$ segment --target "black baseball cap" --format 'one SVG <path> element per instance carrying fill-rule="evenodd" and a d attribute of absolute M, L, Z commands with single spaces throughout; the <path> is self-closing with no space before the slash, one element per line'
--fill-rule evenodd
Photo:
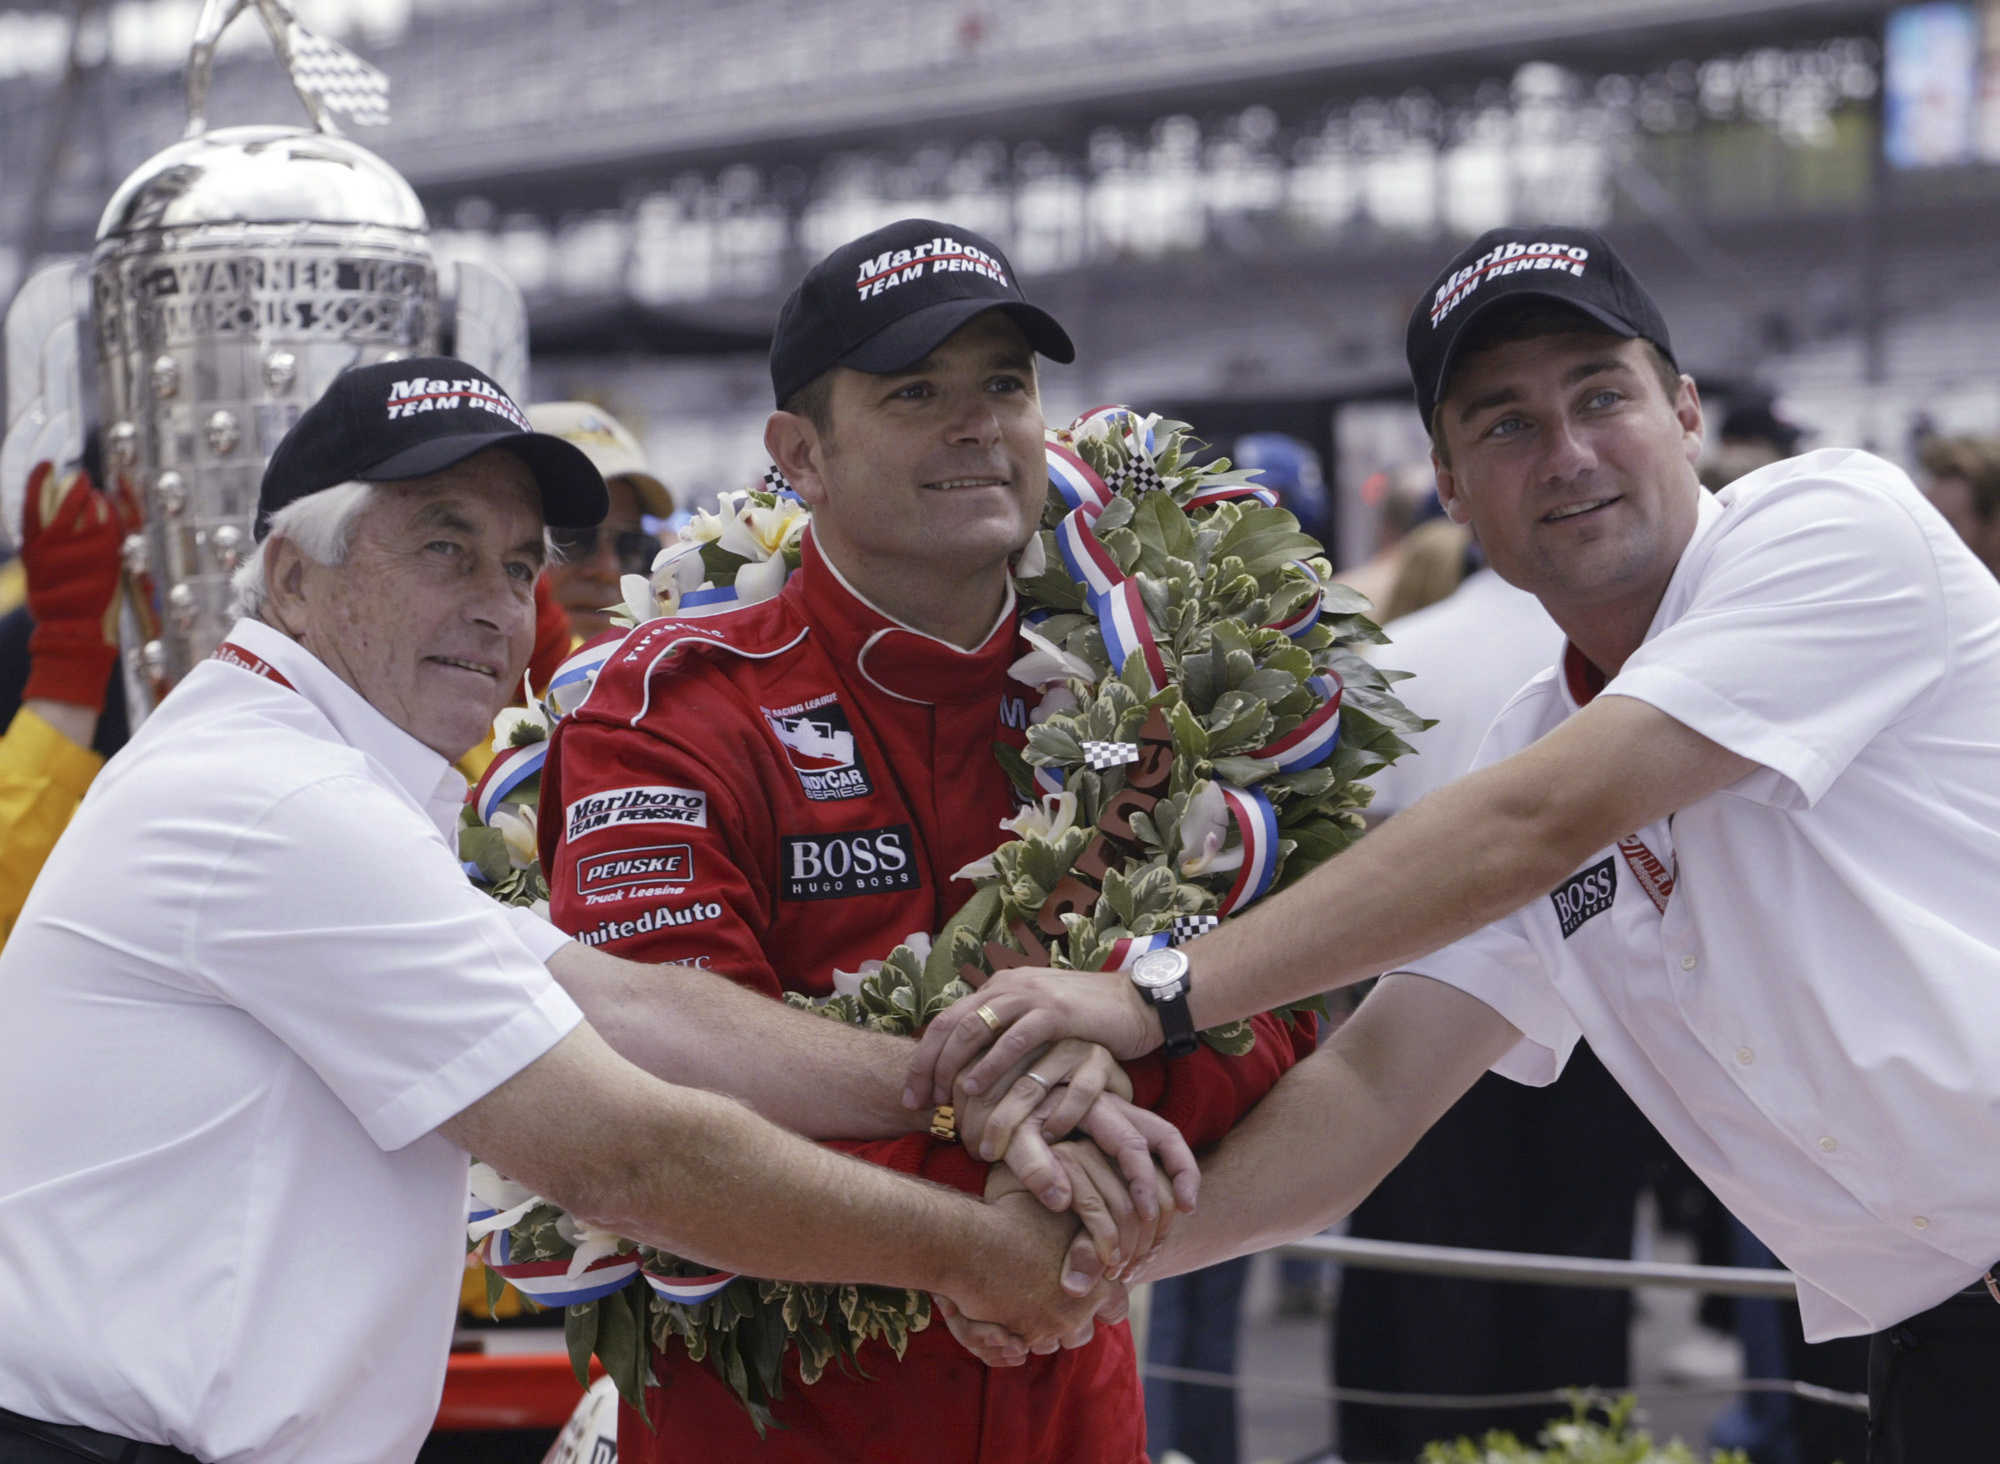
<path fill-rule="evenodd" d="M 1046 312 L 1026 302 L 1014 280 L 1012 268 L 996 245 L 969 230 L 927 219 L 904 219 L 840 247 L 812 268 L 781 308 L 770 357 L 772 381 L 778 405 L 836 364 L 876 375 L 900 371 L 920 361 L 969 320 L 997 309 L 1014 319 L 1037 352 L 1063 364 L 1075 360 L 1075 349 L 1066 331 Z"/>
<path fill-rule="evenodd" d="M 380 362 L 344 371 L 287 432 L 270 459 L 261 482 L 255 536 L 262 541 L 273 512 L 308 495 L 349 481 L 394 482 L 428 477 L 488 448 L 502 448 L 520 458 L 534 475 L 541 491 L 543 522 L 553 528 L 583 528 L 599 524 L 609 510 L 608 494 L 601 473 L 578 447 L 559 437 L 534 432 L 525 414 L 491 378 L 466 362 L 432 355 Z"/>
<path fill-rule="evenodd" d="M 1427 425 L 1456 365 L 1459 345 L 1474 322 L 1498 305 L 1526 297 L 1546 298 L 1576 308 L 1621 338 L 1646 338 L 1673 360 L 1667 326 L 1657 306 L 1601 236 L 1581 227 L 1538 226 L 1488 230 L 1449 263 L 1416 305 L 1407 328 L 1406 353 L 1422 415 Z"/>

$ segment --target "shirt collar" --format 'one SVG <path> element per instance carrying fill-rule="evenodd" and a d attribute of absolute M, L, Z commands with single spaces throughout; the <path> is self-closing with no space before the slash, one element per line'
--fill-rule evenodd
<path fill-rule="evenodd" d="M 325 717 L 341 740 L 378 762 L 396 783 L 437 819 L 440 805 L 449 805 L 452 817 L 463 800 L 465 781 L 445 758 L 396 725 L 301 644 L 260 620 L 238 619 L 227 638 L 283 674 L 298 694 Z"/>
<path fill-rule="evenodd" d="M 1726 505 L 1707 489 L 1700 489 L 1697 501 L 1697 521 L 1642 641 L 1648 642 L 1679 617 L 1678 601 L 1688 578 L 1693 572 L 1690 568 L 1694 548 L 1713 530 L 1725 511 Z M 1608 684 L 1605 674 L 1593 664 L 1570 642 L 1566 640 L 1559 663 L 1559 682 L 1573 710 L 1579 710 L 1590 703 Z"/>
<path fill-rule="evenodd" d="M 1010 577 L 1002 609 L 981 645 L 969 651 L 899 621 L 869 601 L 842 574 L 808 531 L 804 539 L 801 569 L 785 588 L 812 627 L 814 638 L 844 665 L 851 665 L 864 680 L 895 699 L 921 704 L 960 704 L 991 697 L 1020 651 L 1016 617 L 1016 598 Z"/>

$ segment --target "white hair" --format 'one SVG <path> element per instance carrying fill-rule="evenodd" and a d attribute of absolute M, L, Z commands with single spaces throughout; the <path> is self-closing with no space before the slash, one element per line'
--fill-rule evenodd
<path fill-rule="evenodd" d="M 352 480 L 306 495 L 277 510 L 271 517 L 266 534 L 250 558 L 236 569 L 231 577 L 232 614 L 261 619 L 270 597 L 266 574 L 266 550 L 280 536 L 290 541 L 312 561 L 328 568 L 345 564 L 360 517 L 377 499 L 376 485 Z"/>

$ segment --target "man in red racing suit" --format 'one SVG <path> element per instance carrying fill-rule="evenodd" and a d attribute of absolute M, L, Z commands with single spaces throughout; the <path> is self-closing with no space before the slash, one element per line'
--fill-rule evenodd
<path fill-rule="evenodd" d="M 852 542 L 866 538 L 837 494 L 817 502 L 801 565 L 775 598 L 715 615 L 657 620 L 636 629 L 604 667 L 586 703 L 560 725 L 544 773 L 540 826 L 556 924 L 627 959 L 704 966 L 768 993 L 830 994 L 835 970 L 856 971 L 914 933 L 935 933 L 974 891 L 951 874 L 994 849 L 1018 803 L 992 747 L 1025 745 L 1029 691 L 1007 674 L 1024 650 L 1003 555 L 998 560 L 999 613 L 954 643 L 889 614 L 828 554 L 831 545 L 869 564 Z M 1077 1461 L 1134 1464 L 1143 1458 L 1144 1406 L 1128 1325 L 1101 1325 L 1086 1345 L 990 1371 L 938 1324 L 913 1336 L 900 1363 L 879 1341 L 863 1349 L 861 1378 L 832 1369 L 806 1387 L 791 1366 L 776 1429 L 762 1441 L 726 1384 L 681 1353 L 655 1356 L 650 1425 L 628 1409 L 620 1422 L 620 1455 L 670 1464 L 751 1459 L 797 1464 L 906 1459 L 971 1464 Z M 1207 1048 L 1172 1062 L 1155 1055 L 1128 1066 L 1136 1103 L 1162 1113 L 1196 1148 L 1217 1142 L 1310 1044 L 1277 1018 L 1259 1017 L 1254 1051 L 1232 1059 Z M 985 1190 L 988 1166 L 957 1144 L 918 1134 L 834 1147 L 977 1194 Z M 1040 510 L 1040 407 L 1033 407 L 1032 483 L 1019 496 Z"/>

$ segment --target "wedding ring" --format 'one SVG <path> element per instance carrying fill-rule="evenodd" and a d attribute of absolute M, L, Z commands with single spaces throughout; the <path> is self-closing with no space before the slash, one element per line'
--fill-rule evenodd
<path fill-rule="evenodd" d="M 987 1026 L 993 1036 L 998 1036 L 1004 1029 L 1004 1024 L 997 1016 L 989 1005 L 982 1004 L 975 1009 L 975 1013 Z"/>
<path fill-rule="evenodd" d="M 1032 1071 L 1024 1073 L 1025 1078 L 1038 1084 L 1046 1094 L 1052 1090 L 1052 1086 L 1048 1081 Z"/>

